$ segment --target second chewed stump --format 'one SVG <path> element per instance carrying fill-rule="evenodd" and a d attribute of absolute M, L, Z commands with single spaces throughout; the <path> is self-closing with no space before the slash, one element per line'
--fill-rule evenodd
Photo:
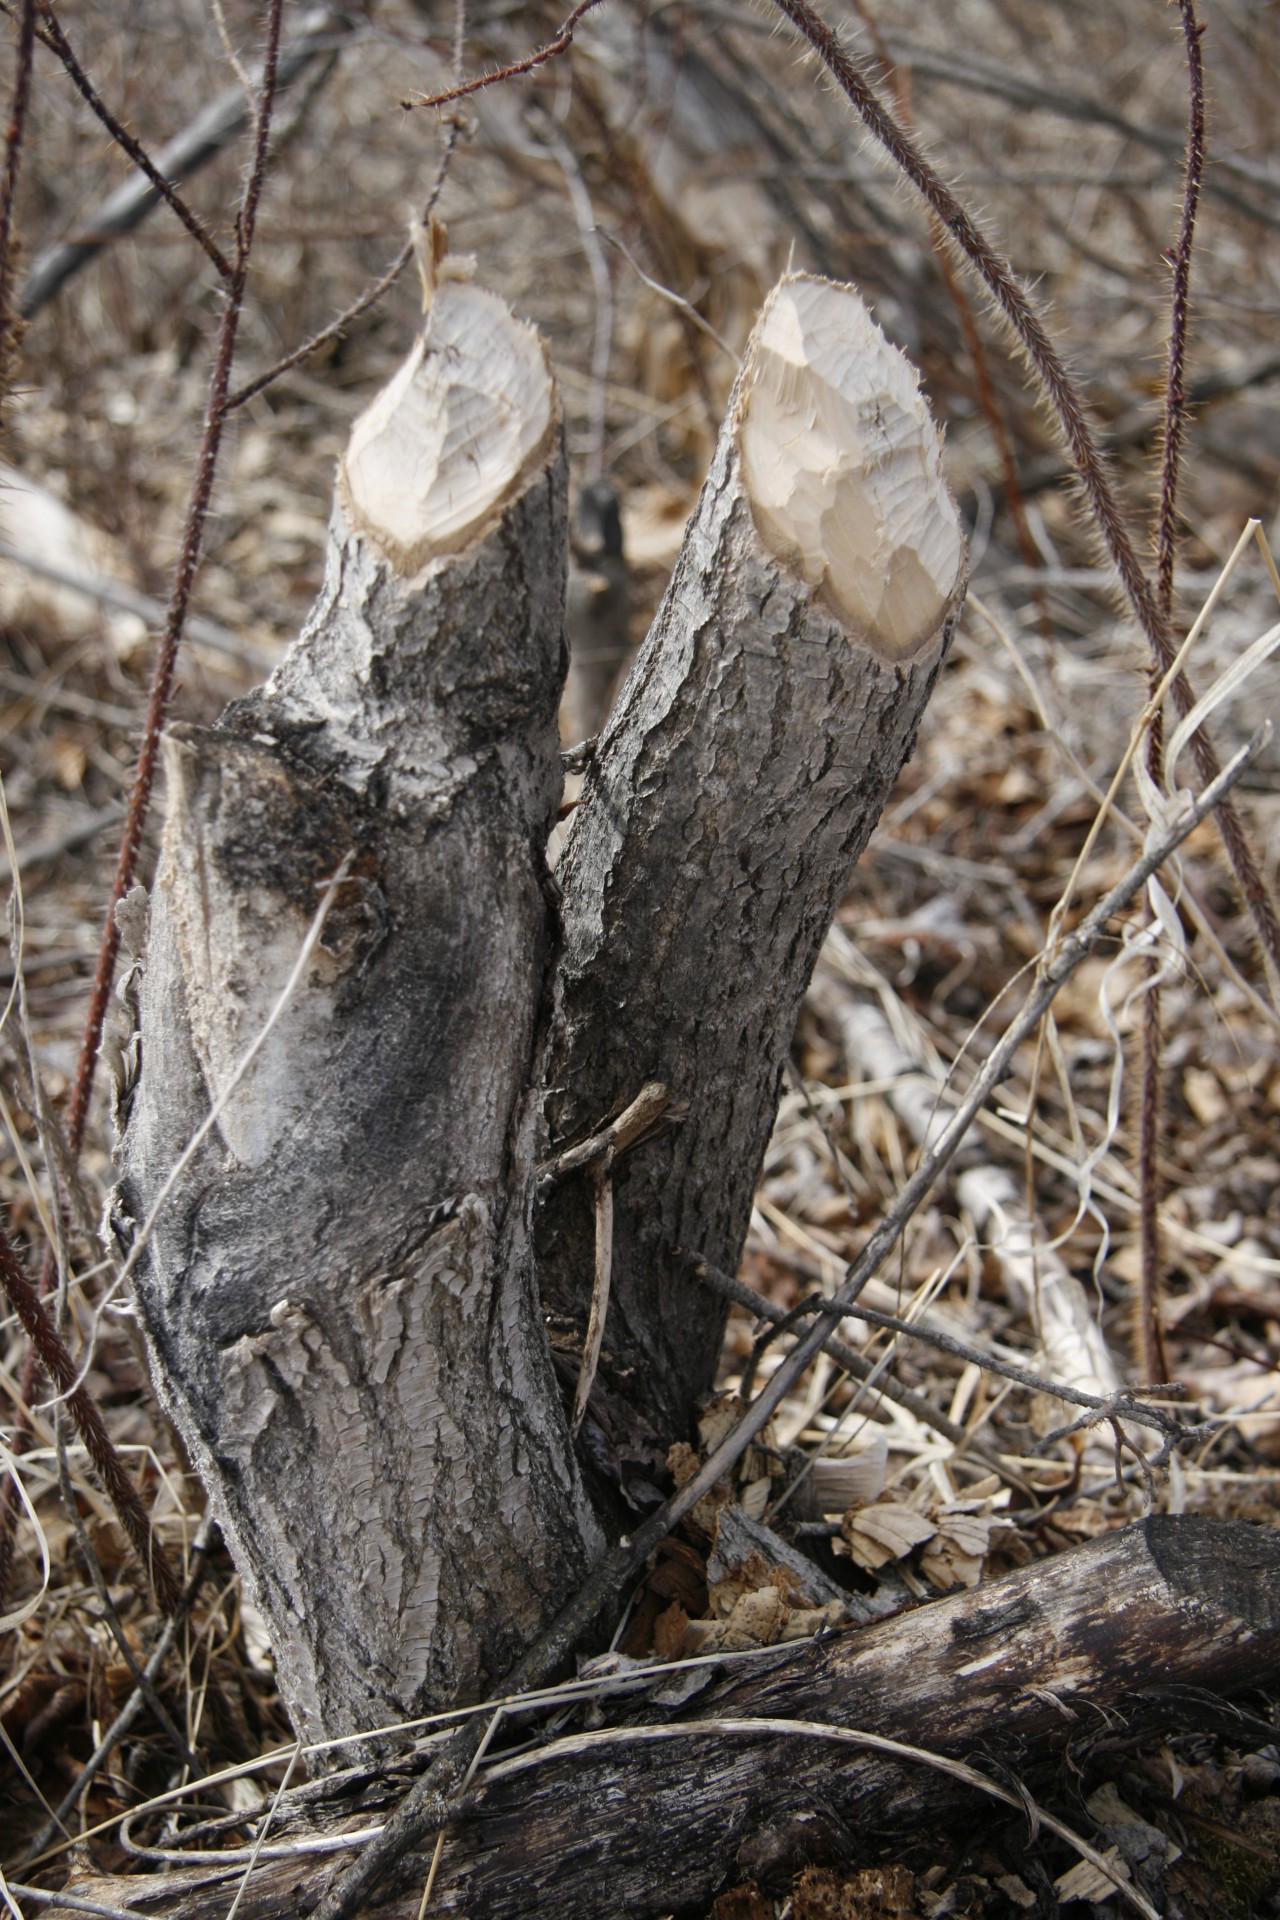
<path fill-rule="evenodd" d="M 712 464 L 669 587 L 601 741 L 561 856 L 564 934 L 547 1108 L 553 1146 L 579 1138 L 655 1080 L 688 1106 L 683 1124 L 633 1153 L 615 1184 L 613 1294 L 605 1347 L 640 1412 L 664 1438 L 683 1431 L 691 1404 L 713 1384 L 725 1319 L 675 1273 L 669 1251 L 680 1244 L 736 1269 L 797 1012 L 825 931 L 913 740 L 963 599 L 967 562 L 958 513 L 942 478 L 940 440 L 910 364 L 880 333 L 854 288 L 807 275 L 784 278 L 765 304 L 746 352 Z M 548 1305 L 586 1325 L 594 1233 L 593 1210 L 580 1182 L 551 1196 L 539 1232 L 540 1276 Z"/>

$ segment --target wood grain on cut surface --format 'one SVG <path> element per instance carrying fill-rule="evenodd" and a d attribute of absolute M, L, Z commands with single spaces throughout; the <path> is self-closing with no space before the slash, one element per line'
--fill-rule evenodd
<path fill-rule="evenodd" d="M 340 468 L 340 496 L 353 526 L 373 539 L 400 574 L 411 574 L 432 557 L 461 551 L 487 528 L 531 464 L 545 454 L 558 417 L 554 389 L 543 345 L 533 328 L 514 319 L 502 300 L 485 289 L 459 280 L 445 280 L 435 291 L 421 334 L 396 376 L 355 422 Z"/>
<path fill-rule="evenodd" d="M 889 661 L 905 660 L 934 640 L 966 567 L 963 534 L 943 477 L 940 437 L 928 429 L 916 371 L 889 343 L 859 299 L 832 300 L 830 283 L 799 274 L 784 281 L 769 303 L 754 336 L 750 378 L 742 383 L 737 435 L 745 485 L 757 531 L 770 550 L 813 588 L 818 600 Z"/>

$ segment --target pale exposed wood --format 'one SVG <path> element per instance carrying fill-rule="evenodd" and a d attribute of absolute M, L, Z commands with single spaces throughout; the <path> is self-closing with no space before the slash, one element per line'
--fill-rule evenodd
<path fill-rule="evenodd" d="M 1104 1399 L 1118 1392 L 1122 1381 L 1091 1301 L 1042 1227 L 1029 1215 L 1017 1182 L 1005 1168 L 990 1163 L 975 1146 L 964 1151 L 956 1174 L 956 1194 L 995 1260 L 1012 1306 L 1031 1321 L 1037 1332 L 1046 1369 L 1055 1380 Z M 812 988 L 813 1003 L 834 1025 L 851 1071 L 891 1083 L 886 1096 L 918 1146 L 928 1146 L 952 1116 L 955 1107 L 946 1093 L 899 1042 L 879 1006 L 823 964 Z M 1103 1429 L 1098 1444 L 1110 1449 L 1115 1444 L 1109 1429 Z"/>
<path fill-rule="evenodd" d="M 555 716 L 562 662 L 565 488 L 555 395 L 540 344 L 488 294 L 446 281 L 407 366 L 357 427 L 333 521 L 325 582 L 309 625 L 263 692 L 232 708 L 216 730 L 173 729 L 167 739 L 168 813 L 142 997 L 142 1071 L 123 1143 L 115 1222 L 128 1245 L 214 1099 L 226 1104 L 163 1207 L 134 1278 L 158 1378 L 273 1637 L 284 1693 L 301 1732 L 337 1734 L 420 1713 L 496 1680 L 583 1576 L 597 1535 L 579 1485 L 543 1333 L 527 1244 L 534 1172 L 532 1077 L 546 936 L 543 849 L 561 790 Z M 352 862 L 298 990 L 277 1009 L 330 875 Z M 244 1055 L 273 1016 L 277 1022 L 238 1085 Z"/>
<path fill-rule="evenodd" d="M 492 525 L 501 506 L 547 452 L 559 419 L 544 347 L 532 327 L 516 321 L 499 298 L 482 287 L 448 279 L 436 292 L 422 331 L 398 373 L 355 422 L 339 471 L 339 495 L 352 528 L 371 537 L 400 573 L 412 574 L 434 556 L 459 552 Z"/>
<path fill-rule="evenodd" d="M 927 427 L 915 370 L 887 341 L 860 300 L 834 300 L 829 282 L 799 276 L 785 281 L 766 308 L 755 338 L 750 377 L 743 382 L 737 434 L 745 487 L 760 537 L 783 564 L 794 568 L 813 590 L 816 599 L 889 661 L 907 660 L 935 641 L 950 608 L 965 565 L 963 534 L 942 473 L 940 439 Z"/>
<path fill-rule="evenodd" d="M 938 438 L 911 368 L 876 330 L 855 290 L 806 275 L 783 280 L 762 311 L 674 577 L 591 767 L 561 862 L 564 934 L 547 1108 L 552 1148 L 592 1131 L 651 1078 L 689 1105 L 681 1127 L 636 1150 L 615 1176 L 614 1277 L 603 1364 L 662 1438 L 683 1434 L 693 1401 L 712 1384 L 725 1312 L 670 1272 L 670 1247 L 690 1244 L 730 1271 L 736 1266 L 800 1000 L 836 905 L 913 740 L 963 596 L 965 565 L 958 518 L 940 477 Z M 592 1266 L 593 1210 L 586 1180 L 551 1194 L 540 1227 L 540 1279 L 549 1305 L 586 1323 Z"/>
<path fill-rule="evenodd" d="M 1194 1518 L 1157 1517 L 915 1611 L 722 1668 L 663 1676 L 642 1706 L 616 1705 L 610 1717 L 647 1731 L 648 1744 L 611 1744 L 607 1729 L 500 1766 L 446 1839 L 430 1912 L 499 1920 L 580 1920 L 585 1913 L 652 1915 L 705 1908 L 719 1886 L 752 1873 L 776 1874 L 778 1886 L 809 1860 L 906 1846 L 954 1817 L 968 1832 L 991 1804 L 971 1787 L 920 1763 L 783 1733 L 775 1723 L 801 1721 L 870 1732 L 979 1766 L 994 1751 L 1035 1791 L 1053 1782 L 1061 1749 L 1091 1732 L 1186 1726 L 1191 1688 L 1222 1696 L 1273 1683 L 1280 1669 L 1280 1538 L 1273 1529 Z M 167 1920 L 222 1920 L 233 1884 L 207 1867 L 77 1883 L 77 1894 Z M 344 1856 L 260 1862 L 237 1909 L 241 1920 L 268 1920 L 309 1909 L 346 1863 Z M 342 1825 L 369 1827 L 387 1816 L 366 1790 L 359 1812 L 284 1804 L 271 1840 L 331 1834 Z M 406 1866 L 407 1889 L 369 1909 L 392 1920 L 416 1920 L 432 1842 Z M 727 1721 L 773 1721 L 772 1732 L 734 1736 Z M 656 1735 L 661 1725 L 686 1728 L 677 1738 Z"/>

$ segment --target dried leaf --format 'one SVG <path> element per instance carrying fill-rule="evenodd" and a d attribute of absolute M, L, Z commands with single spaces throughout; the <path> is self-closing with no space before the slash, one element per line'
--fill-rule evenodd
<path fill-rule="evenodd" d="M 893 1560 L 903 1558 L 916 1547 L 932 1539 L 937 1531 L 935 1524 L 922 1516 L 912 1508 L 897 1502 L 878 1502 L 872 1505 L 852 1508 L 842 1518 L 841 1529 L 853 1559 L 867 1570 L 875 1570 Z"/>
<path fill-rule="evenodd" d="M 937 1536 L 920 1558 L 921 1571 L 935 1586 L 945 1589 L 958 1585 L 970 1588 L 979 1584 L 995 1521 L 980 1515 L 946 1509 L 940 1517 Z"/>
<path fill-rule="evenodd" d="M 679 1601 L 674 1601 L 655 1621 L 653 1631 L 653 1651 L 660 1661 L 673 1661 L 681 1656 L 685 1631 L 689 1624 L 689 1616 Z"/>

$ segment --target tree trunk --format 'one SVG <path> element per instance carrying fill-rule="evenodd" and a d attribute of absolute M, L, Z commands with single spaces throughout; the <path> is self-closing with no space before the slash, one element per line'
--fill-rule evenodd
<path fill-rule="evenodd" d="M 716 1368 L 724 1311 L 668 1277 L 677 1239 L 732 1266 L 742 1243 L 797 1008 L 829 919 L 912 741 L 963 594 L 964 545 L 914 372 L 878 332 L 852 289 L 802 276 L 783 281 L 761 315 L 673 582 L 588 779 L 563 862 L 563 949 L 549 959 L 545 845 L 560 789 L 554 714 L 563 669 L 564 481 L 553 387 L 537 340 L 489 295 L 446 278 L 407 364 L 356 425 L 341 467 L 325 585 L 308 627 L 267 686 L 209 730 L 174 729 L 168 738 L 169 810 L 141 1003 L 142 1070 L 127 1119 L 117 1211 L 158 1378 L 271 1631 L 288 1706 L 303 1734 L 347 1734 L 475 1696 L 503 1673 L 579 1581 L 602 1537 L 582 1490 L 542 1327 L 532 1247 L 536 1120 L 542 1089 L 556 1149 L 661 1079 L 683 1122 L 593 1183 L 565 1179 L 548 1197 L 538 1280 L 545 1305 L 583 1326 L 596 1265 L 594 1212 L 581 1190 L 616 1183 L 612 1305 L 604 1327 L 609 1383 L 663 1444 L 683 1433 Z"/>
<path fill-rule="evenodd" d="M 922 1763 L 797 1729 L 788 1737 L 786 1722 L 873 1734 L 981 1767 L 985 1752 L 1005 1762 L 991 1777 L 1008 1791 L 1010 1766 L 1032 1788 L 1067 1746 L 1096 1735 L 1192 1724 L 1191 1689 L 1221 1697 L 1274 1682 L 1280 1667 L 1280 1540 L 1272 1528 L 1164 1515 L 1097 1539 L 989 1584 L 861 1628 L 713 1668 L 688 1670 L 692 1701 L 680 1673 L 657 1676 L 622 1725 L 577 1734 L 495 1766 L 447 1834 L 429 1909 L 432 1915 L 485 1915 L 487 1920 L 576 1920 L 585 1913 L 656 1915 L 707 1904 L 725 1878 L 791 1873 L 812 1860 L 862 1858 L 911 1844 L 945 1818 L 980 1818 L 985 1798 L 971 1785 Z M 225 1913 L 242 1868 L 216 1873 L 206 1864 L 144 1878 L 78 1881 L 77 1896 L 169 1920 L 212 1920 Z M 267 1845 L 236 1909 L 243 1920 L 307 1912 L 346 1864 L 347 1854 L 270 1859 Z M 269 1843 L 326 1843 L 346 1824 L 367 1832 L 379 1815 L 362 1780 L 359 1812 L 322 1814 L 311 1796 L 281 1806 Z M 432 1842 L 407 1865 L 408 1888 L 369 1909 L 397 1920 L 418 1915 Z"/>
<path fill-rule="evenodd" d="M 555 393 L 540 343 L 492 295 L 446 281 L 402 374 L 358 422 L 341 471 L 324 587 L 309 625 L 269 684 L 208 731 L 175 727 L 167 738 L 168 815 L 142 993 L 142 1070 L 122 1147 L 119 1211 L 139 1227 L 157 1204 L 178 1154 L 220 1097 L 218 1119 L 167 1195 L 134 1276 L 157 1376 L 272 1635 L 284 1694 L 300 1732 L 314 1737 L 380 1726 L 495 1682 L 581 1578 L 598 1535 L 581 1494 L 537 1307 L 529 1239 L 536 1113 L 531 1091 L 546 933 L 544 848 L 561 788 L 556 710 L 561 679 L 565 480 Z M 329 879 L 351 860 L 305 975 L 239 1085 L 232 1074 L 278 1003 Z"/>
<path fill-rule="evenodd" d="M 650 1082 L 665 1083 L 686 1117 L 626 1160 L 614 1182 L 614 1280 L 607 1333 L 615 1378 L 659 1437 L 683 1437 L 693 1404 L 713 1383 L 727 1312 L 671 1272 L 671 1247 L 692 1246 L 732 1272 L 739 1259 L 799 1007 L 828 925 L 913 741 L 964 594 L 964 540 L 940 470 L 940 446 L 908 363 L 883 339 L 853 290 L 798 276 L 774 290 L 749 344 L 714 460 L 667 593 L 590 771 L 562 861 L 564 948 L 558 967 L 556 1031 L 546 1076 L 548 1124 L 556 1145 L 591 1130 Z M 540 1215 L 539 1270 L 545 1304 L 584 1323 L 591 1290 L 594 1219 L 588 1182 L 558 1189 Z"/>

